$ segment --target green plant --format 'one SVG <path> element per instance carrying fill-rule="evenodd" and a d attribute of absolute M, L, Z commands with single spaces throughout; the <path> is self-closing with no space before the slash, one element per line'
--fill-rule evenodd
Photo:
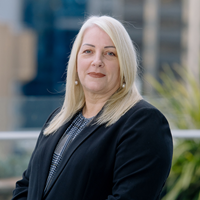
<path fill-rule="evenodd" d="M 195 79 L 193 75 L 181 66 L 175 66 L 172 70 L 169 66 L 165 66 L 163 71 L 160 75 L 161 83 L 150 77 L 148 79 L 155 89 L 160 97 L 160 101 L 151 101 L 154 105 L 160 109 L 167 117 L 172 128 L 181 129 L 200 129 L 200 85 L 199 80 Z M 175 143 L 173 159 L 171 172 L 169 177 L 167 181 L 165 189 L 167 193 L 163 199 L 164 200 L 200 200 L 200 144 L 200 140 L 190 139 L 191 140 L 177 139 L 176 138 Z"/>
<path fill-rule="evenodd" d="M 9 157 L 3 158 L 0 157 L 0 179 L 4 178 L 15 177 L 20 177 L 25 169 L 27 168 L 29 160 L 31 155 L 29 153 L 26 153 L 22 154 L 14 154 L 7 156 Z"/>
<path fill-rule="evenodd" d="M 151 77 L 148 77 L 148 79 L 158 93 L 162 100 L 157 103 L 155 102 L 160 109 L 164 111 L 168 118 L 171 126 L 174 128 L 185 129 L 200 129 L 200 79 L 198 82 L 193 75 L 184 68 L 178 65 L 174 66 L 173 71 L 167 64 L 163 69 L 165 70 L 160 74 L 160 78 L 162 82 L 162 84 L 157 81 Z M 178 74 L 178 79 L 176 78 Z"/>

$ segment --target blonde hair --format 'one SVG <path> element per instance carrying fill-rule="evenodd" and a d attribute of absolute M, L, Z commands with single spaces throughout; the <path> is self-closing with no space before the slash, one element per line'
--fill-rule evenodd
<path fill-rule="evenodd" d="M 84 107 L 85 101 L 84 93 L 81 84 L 75 85 L 75 81 L 78 78 L 76 70 L 76 66 L 77 56 L 80 46 L 82 42 L 83 35 L 86 29 L 95 25 L 99 27 L 107 33 L 115 45 L 119 61 L 120 69 L 121 86 L 119 88 L 108 100 L 104 106 L 102 113 L 98 117 L 95 123 L 100 124 L 104 124 L 104 123 L 108 126 L 114 123 L 133 106 L 137 102 L 142 99 L 135 85 L 135 80 L 137 72 L 137 60 L 136 51 L 130 38 L 126 30 L 122 24 L 117 20 L 111 17 L 107 16 L 92 16 L 87 19 L 82 26 L 74 42 L 68 64 L 67 71 L 66 89 L 64 102 L 62 107 L 59 113 L 52 119 L 47 127 L 44 131 L 44 134 L 47 135 L 53 133 L 61 127 L 65 123 L 70 120 L 73 116 L 78 111 Z M 126 85 L 123 89 L 122 85 L 124 82 Z"/>

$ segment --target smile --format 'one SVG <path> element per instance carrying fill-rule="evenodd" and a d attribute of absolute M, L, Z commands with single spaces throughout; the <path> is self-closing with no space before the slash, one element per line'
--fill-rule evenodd
<path fill-rule="evenodd" d="M 101 78 L 105 76 L 104 74 L 100 73 L 99 73 L 92 72 L 88 73 L 88 75 L 94 78 Z"/>

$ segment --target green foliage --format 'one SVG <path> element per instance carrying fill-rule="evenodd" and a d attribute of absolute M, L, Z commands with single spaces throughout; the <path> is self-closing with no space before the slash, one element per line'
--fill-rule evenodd
<path fill-rule="evenodd" d="M 166 185 L 167 191 L 167 195 L 162 199 L 165 200 L 200 200 L 200 189 L 199 191 L 200 185 L 200 141 L 190 140 L 178 140 L 174 150 L 173 162 L 171 172 Z"/>
<path fill-rule="evenodd" d="M 1 158 L 0 161 L 0 178 L 18 177 L 18 176 L 20 177 L 25 169 L 27 168 L 30 157 L 30 154 L 26 153 L 22 154 L 14 154 L 5 158 Z"/>
<path fill-rule="evenodd" d="M 181 66 L 175 66 L 172 71 L 169 66 L 165 66 L 163 73 L 161 73 L 160 77 L 162 84 L 149 76 L 149 80 L 159 95 L 161 100 L 157 101 L 152 101 L 152 103 L 162 111 L 167 117 L 169 121 L 171 127 L 178 129 L 200 129 L 200 85 L 199 80 L 196 80 L 194 76 Z M 172 167 L 171 172 L 166 184 L 166 189 L 167 193 L 162 200 L 200 200 L 200 140 L 194 139 L 187 140 L 181 139 L 176 139 L 175 143 Z"/>
<path fill-rule="evenodd" d="M 162 99 L 158 104 L 154 102 L 167 116 L 169 120 L 170 124 L 173 128 L 184 129 L 200 129 L 200 82 L 196 80 L 194 76 L 181 66 L 174 66 L 174 73 L 169 66 L 165 66 L 163 73 L 160 74 L 160 78 L 163 82 L 162 84 L 157 81 L 151 77 L 148 77 L 150 82 L 156 90 Z M 178 74 L 178 79 L 176 78 Z"/>

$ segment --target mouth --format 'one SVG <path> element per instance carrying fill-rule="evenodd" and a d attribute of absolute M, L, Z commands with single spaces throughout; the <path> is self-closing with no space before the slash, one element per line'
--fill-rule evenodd
<path fill-rule="evenodd" d="M 100 73 L 99 73 L 92 72 L 88 73 L 88 75 L 94 78 L 101 78 L 105 76 L 104 74 Z"/>

